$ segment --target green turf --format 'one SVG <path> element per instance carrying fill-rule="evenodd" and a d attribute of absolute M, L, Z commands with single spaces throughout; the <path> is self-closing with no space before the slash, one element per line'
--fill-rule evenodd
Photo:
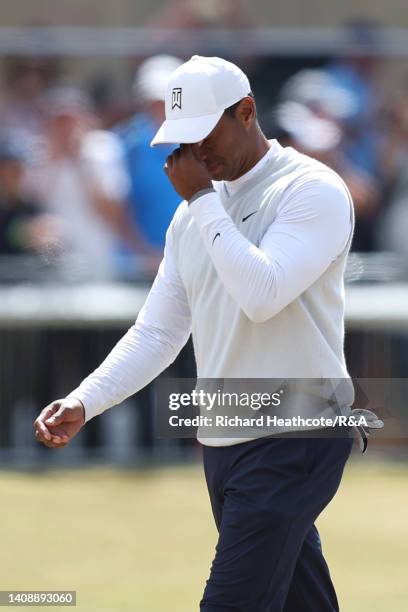
<path fill-rule="evenodd" d="M 1 511 L 0 590 L 43 589 L 77 590 L 78 609 L 84 612 L 108 611 L 157 612 L 196 612 L 212 556 L 216 538 L 201 469 L 194 466 L 142 472 L 101 469 L 65 472 L 59 471 L 40 475 L 6 472 L 0 473 Z M 374 462 L 368 458 L 349 461 L 340 491 L 318 522 L 324 550 L 338 591 L 342 612 L 406 612 L 408 597 L 407 574 L 408 552 L 408 469 L 394 464 Z"/>

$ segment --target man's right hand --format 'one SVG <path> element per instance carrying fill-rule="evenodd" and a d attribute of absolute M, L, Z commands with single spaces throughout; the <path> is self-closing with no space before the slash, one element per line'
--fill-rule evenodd
<path fill-rule="evenodd" d="M 56 400 L 43 409 L 33 424 L 35 432 L 35 436 L 38 441 L 51 448 L 61 448 L 67 445 L 72 438 L 77 434 L 84 425 L 85 417 L 85 410 L 82 402 L 73 398 Z"/>

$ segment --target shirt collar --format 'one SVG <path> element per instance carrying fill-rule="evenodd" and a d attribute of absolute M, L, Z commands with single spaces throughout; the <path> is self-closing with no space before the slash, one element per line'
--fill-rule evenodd
<path fill-rule="evenodd" d="M 271 158 L 275 156 L 278 150 L 278 144 L 276 140 L 269 140 L 270 147 L 263 157 L 253 166 L 250 170 L 240 177 L 232 181 L 219 181 L 217 187 L 217 191 L 222 186 L 228 196 L 232 196 L 238 191 L 239 191 L 244 184 L 256 174 L 269 162 Z"/>

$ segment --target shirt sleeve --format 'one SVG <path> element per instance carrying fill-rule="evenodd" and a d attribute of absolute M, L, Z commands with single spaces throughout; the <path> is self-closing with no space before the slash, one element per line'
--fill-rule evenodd
<path fill-rule="evenodd" d="M 189 208 L 220 279 L 231 296 L 253 322 L 263 322 L 275 315 L 301 294 L 318 279 L 345 248 L 353 230 L 352 201 L 341 179 L 329 171 L 318 171 L 300 177 L 286 191 L 278 207 L 276 217 L 265 233 L 259 245 L 255 245 L 242 235 L 225 210 L 217 194 L 213 192 L 205 194 L 191 202 Z"/>
<path fill-rule="evenodd" d="M 83 381 L 78 388 L 71 392 L 68 397 L 79 399 L 85 407 L 85 422 L 109 408 L 119 403 L 145 386 L 161 373 L 167 366 L 171 364 L 187 341 L 191 330 L 191 317 L 186 292 L 177 270 L 173 249 L 172 225 L 166 234 L 166 244 L 163 259 L 147 299 L 134 324 L 120 340 L 100 366 Z"/>

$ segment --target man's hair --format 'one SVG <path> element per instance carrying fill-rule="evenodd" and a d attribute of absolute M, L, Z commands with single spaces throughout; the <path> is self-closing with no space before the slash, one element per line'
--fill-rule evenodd
<path fill-rule="evenodd" d="M 225 109 L 225 111 L 223 112 L 232 117 L 235 116 L 235 112 L 237 108 L 241 102 L 243 98 L 242 99 L 235 103 L 231 106 Z M 249 92 L 248 96 L 252 97 L 254 100 L 254 94 L 251 92 Z"/>

